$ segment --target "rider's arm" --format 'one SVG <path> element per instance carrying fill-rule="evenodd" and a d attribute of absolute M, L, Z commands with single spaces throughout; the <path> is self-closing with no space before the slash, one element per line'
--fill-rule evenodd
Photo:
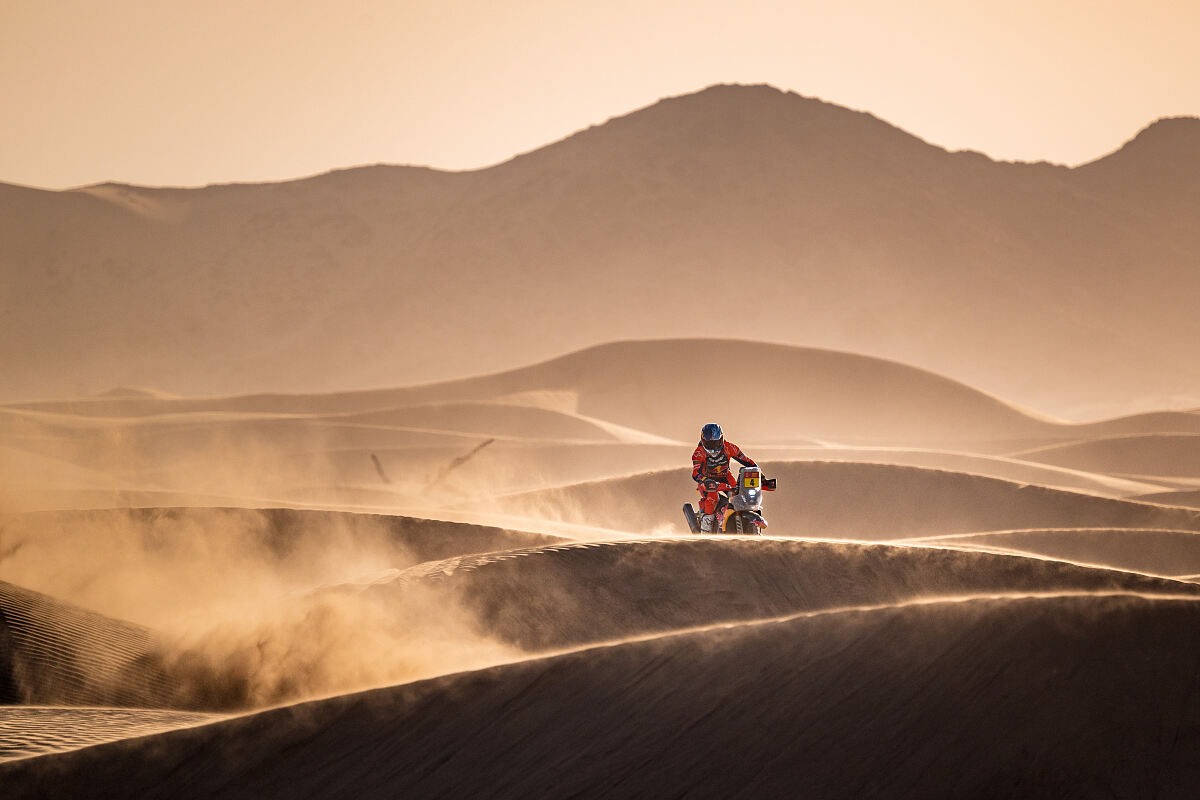
<path fill-rule="evenodd" d="M 758 466 L 755 462 L 743 453 L 737 446 L 727 442 L 727 447 L 732 449 L 727 451 L 731 458 L 735 458 L 745 466 Z M 764 477 L 762 480 L 762 488 L 766 491 L 775 491 L 776 487 L 776 478 L 768 479 Z"/>
<path fill-rule="evenodd" d="M 693 454 L 692 459 L 693 463 L 692 478 L 698 484 L 703 482 L 702 470 L 705 460 L 704 452 L 702 446 L 698 445 Z"/>
<path fill-rule="evenodd" d="M 731 442 L 726 441 L 726 452 L 731 458 L 735 459 L 745 466 L 752 467 L 757 467 L 756 463 L 742 452 L 740 448 Z"/>

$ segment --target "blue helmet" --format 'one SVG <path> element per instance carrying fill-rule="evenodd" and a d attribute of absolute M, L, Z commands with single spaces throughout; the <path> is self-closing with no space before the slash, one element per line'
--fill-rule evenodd
<path fill-rule="evenodd" d="M 715 453 L 721 450 L 723 446 L 723 432 L 720 426 L 715 423 L 709 423 L 703 426 L 701 433 L 701 443 L 705 450 Z"/>

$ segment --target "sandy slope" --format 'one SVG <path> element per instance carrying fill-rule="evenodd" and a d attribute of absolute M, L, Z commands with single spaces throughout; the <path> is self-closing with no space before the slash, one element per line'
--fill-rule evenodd
<path fill-rule="evenodd" d="M 1200 479 L 1200 433 L 1163 433 L 1096 438 L 1045 446 L 1013 454 L 1024 460 L 1083 470 L 1095 473 L 1146 476 L 1151 479 L 1155 476 Z"/>
<path fill-rule="evenodd" d="M 131 390 L 83 401 L 0 408 L 0 658 L 1 701 L 77 707 L 0 709 L 9 754 L 85 749 L 0 765 L 0 780 L 14 794 L 222 795 L 727 796 L 734 794 L 892 795 L 1093 794 L 1094 785 L 1192 787 L 1190 743 L 1165 744 L 1194 717 L 1196 583 L 1170 579 L 1200 572 L 1200 510 L 1129 500 L 1195 484 L 1185 461 L 1170 455 L 1199 431 L 1200 415 L 1175 411 L 1073 426 L 1034 415 L 959 383 L 893 362 L 821 350 L 713 340 L 618 343 L 475 379 L 367 392 L 187 399 Z M 687 466 L 697 422 L 715 414 L 781 484 L 766 500 L 772 532 L 821 540 L 661 536 L 682 529 L 679 505 L 695 499 Z M 769 377 L 749 393 L 695 393 L 692 380 L 697 353 L 740 362 Z M 45 505 L 206 505 L 11 513 Z M 241 718 L 171 715 L 170 708 L 252 712 Z M 1040 454 L 1064 452 L 1092 457 L 1084 464 L 1041 463 Z M 1132 763 L 1116 758 L 1117 736 L 1137 742 Z M 1139 457 L 1167 466 L 1130 479 Z"/>
<path fill-rule="evenodd" d="M 1025 553 L 1084 564 L 1094 564 L 1119 569 L 1166 576 L 1186 577 L 1200 572 L 1200 535 L 1195 531 L 1099 528 L 1061 529 L 999 531 L 969 534 L 957 534 L 911 539 L 907 543 L 976 548 L 1004 552 Z"/>
<path fill-rule="evenodd" d="M 394 408 L 387 421 L 396 425 L 410 412 L 420 428 L 434 410 L 405 412 L 404 407 L 438 403 L 493 402 L 504 397 L 510 404 L 553 405 L 556 412 L 582 414 L 676 440 L 689 441 L 695 434 L 691 417 L 740 417 L 743 440 L 809 437 L 863 441 L 912 442 L 1002 439 L 1059 438 L 1056 426 L 955 381 L 898 363 L 841 352 L 719 339 L 681 339 L 677 340 L 616 342 L 583 350 L 531 366 L 465 380 L 386 390 L 298 396 L 254 396 L 206 399 L 107 398 L 57 403 L 22 404 L 16 408 L 82 415 L 145 415 L 203 411 L 290 414 L 342 414 Z M 747 414 L 747 398 L 736 391 L 696 392 L 697 364 L 734 364 L 747 375 L 769 374 L 773 379 L 756 384 L 753 395 L 754 414 Z M 471 427 L 469 414 L 462 422 Z"/>
<path fill-rule="evenodd" d="M 1200 508 L 1200 490 L 1179 490 L 1153 493 L 1140 496 L 1136 498 L 1144 501 L 1184 507 Z"/>
<path fill-rule="evenodd" d="M 709 624 L 731 622 L 848 606 L 885 604 L 957 595 L 1070 591 L 1196 594 L 1194 587 L 1125 572 L 1081 568 L 1056 561 L 934 548 L 772 539 L 733 539 L 726 537 L 693 537 L 554 545 L 425 563 L 371 586 L 370 592 L 402 592 L 431 583 L 449 599 L 472 612 L 479 630 L 533 652 Z"/>
<path fill-rule="evenodd" d="M 421 562 L 459 555 L 556 543 L 559 537 L 485 526 L 380 515 L 282 509 L 193 508 L 150 508 L 34 513 L 0 517 L 0 540 L 5 548 L 0 563 L 0 578 L 118 617 L 153 625 L 213 607 L 265 601 L 283 592 L 306 591 L 318 585 L 343 583 L 385 567 L 402 569 Z"/>
<path fill-rule="evenodd" d="M 101 615 L 0 580 L 0 704 L 69 705 L 113 705 L 147 707 L 172 705 L 173 685 L 160 664 L 149 657 L 154 649 L 153 636 L 145 628 Z"/>
<path fill-rule="evenodd" d="M 44 754 L 0 765 L 2 796 L 885 796 L 1197 796 L 1200 597 L 1200 572 L 1200 478 L 1200 412 L 1156 409 L 1200 406 L 1196 360 L 1200 120 L 1160 121 L 1110 156 L 1079 168 L 995 163 L 974 153 L 949 154 L 867 115 L 762 87 L 720 87 L 653 106 L 490 169 L 456 175 L 414 168 L 364 168 L 272 185 L 157 190 L 111 185 L 53 193 L 0 184 L 0 349 L 7 379 L 0 401 L 117 389 L 80 399 L 0 406 L 0 759 Z M 714 418 L 780 481 L 766 505 L 772 532 L 816 539 L 682 537 L 681 503 L 695 499 L 687 464 L 699 425 Z M 169 708 L 250 711 L 239 717 L 186 714 Z M 731 287 L 697 307 L 699 284 Z"/>
<path fill-rule="evenodd" d="M 461 404 L 415 410 L 423 419 L 397 419 L 389 412 L 330 417 L 275 415 L 192 414 L 115 420 L 54 415 L 55 425 L 40 420 L 37 433 L 14 434 L 6 439 L 14 446 L 0 450 L 0 473 L 11 476 L 0 491 L 0 505 L 11 510 L 98 505 L 170 505 L 172 501 L 135 499 L 137 492 L 179 497 L 175 505 L 266 505 L 296 502 L 336 504 L 354 502 L 346 493 L 378 493 L 372 504 L 400 506 L 435 486 L 441 491 L 467 492 L 508 491 L 666 466 L 680 461 L 681 445 L 605 422 L 526 407 L 496 404 L 485 407 L 486 415 L 463 413 Z M 448 426 L 436 429 L 417 427 L 432 422 Z M 1149 491 L 1162 487 L 1147 484 L 1138 490 Z M 206 497 L 189 503 L 187 497 Z"/>
<path fill-rule="evenodd" d="M 22 758 L 90 746 L 104 742 L 149 735 L 218 719 L 218 715 L 170 710 L 92 707 L 9 706 L 0 708 L 0 761 Z"/>
<path fill-rule="evenodd" d="M 1084 527 L 1157 528 L 1200 530 L 1200 512 L 1069 492 L 962 473 L 882 464 L 834 462 L 765 462 L 765 474 L 778 477 L 779 490 L 766 496 L 765 508 L 771 531 L 779 535 L 885 540 L 965 532 L 1042 527 Z M 629 528 L 684 530 L 680 505 L 697 500 L 687 469 L 665 471 L 502 498 L 495 502 L 505 509 L 595 524 L 617 519 Z"/>
<path fill-rule="evenodd" d="M 1189 442 L 1189 425 L 1200 431 L 1200 416 L 1184 412 L 1142 415 L 1074 426 L 1038 417 L 959 383 L 901 364 L 844 353 L 747 342 L 691 339 L 609 344 L 512 371 L 462 381 L 366 392 L 202 398 L 163 397 L 146 392 L 126 392 L 84 400 L 0 408 L 5 445 L 0 451 L 0 506 L 11 510 L 124 505 L 307 505 L 377 507 L 400 513 L 483 497 L 686 464 L 697 419 L 725 419 L 731 436 L 760 458 L 869 460 L 953 470 L 1114 496 L 1140 495 L 1181 486 L 1166 463 L 1149 479 L 1108 475 L 1137 460 L 1119 451 L 1102 463 L 1058 466 L 1005 454 L 1026 453 L 1036 459 L 1069 441 L 1102 448 L 1104 442 Z M 773 376 L 750 396 L 695 392 L 693 363 L 704 357 L 743 364 L 754 372 Z"/>
<path fill-rule="evenodd" d="M 929 468 L 999 478 L 1019 483 L 1026 483 L 1116 497 L 1129 497 L 1159 490 L 1162 486 L 1146 480 L 1135 480 L 1062 467 L 1025 461 L 1012 457 L 930 449 L 876 448 L 800 447 L 755 446 L 752 453 L 758 461 L 790 461 L 803 460 L 864 462 Z"/>
<path fill-rule="evenodd" d="M 295 425 L 481 434 L 503 437 L 622 440 L 654 443 L 653 435 L 673 441 L 691 441 L 695 435 L 691 418 L 735 418 L 741 441 L 798 444 L 801 439 L 930 447 L 970 443 L 972 451 L 1021 441 L 1046 445 L 1114 435 L 1200 433 L 1200 415 L 1183 412 L 1144 414 L 1081 425 L 1066 425 L 1032 414 L 961 383 L 900 363 L 843 352 L 715 338 L 618 342 L 590 348 L 530 366 L 464 380 L 380 390 L 299 395 L 254 395 L 201 398 L 159 397 L 140 394 L 12 405 L 0 413 L 0 425 L 14 436 L 90 427 L 84 418 L 137 418 L 135 425 L 159 432 L 217 424 Z M 735 392 L 696 392 L 697 363 L 736 364 L 747 374 L 772 375 L 747 397 Z M 108 431 L 113 423 L 96 421 L 90 426 Z"/>
<path fill-rule="evenodd" d="M 1125 595 L 972 600 L 820 614 L 607 646 L 399 687 L 284 708 L 218 724 L 2 765 L 0 775 L 18 798 L 54 789 L 152 797 L 382 795 L 504 797 L 778 796 L 855 797 L 1021 795 L 1187 797 L 1200 779 L 1196 744 L 1185 732 L 1200 723 L 1200 698 L 1192 689 L 1200 662 L 1200 610 L 1194 600 L 1157 600 Z"/>
<path fill-rule="evenodd" d="M 937 548 L 714 537 L 548 545 L 445 558 L 446 553 L 477 553 L 533 535 L 411 520 L 361 520 L 345 514 L 187 509 L 134 513 L 106 512 L 24 516 L 21 534 L 66 525 L 48 536 L 14 539 L 27 560 L 8 567 L 29 576 L 37 565 L 62 563 L 57 547 L 74 551 L 70 526 L 106 543 L 110 564 L 47 568 L 60 593 L 84 594 L 100 605 L 157 622 L 158 633 L 70 607 L 43 595 L 5 584 L 3 615 L 10 656 L 3 675 L 9 702 L 214 709 L 252 707 L 317 693 L 330 694 L 408 675 L 429 674 L 544 650 L 689 627 L 829 608 L 982 593 L 1078 591 L 1194 594 L 1198 587 L 1125 572 L 1082 568 L 1054 561 Z M 178 538 L 205 530 L 200 546 Z M 380 542 L 400 544 L 380 552 Z"/>
<path fill-rule="evenodd" d="M 0 704 L 97 705 L 208 710 L 251 707 L 429 676 L 511 658 L 516 651 L 469 631 L 457 605 L 412 590 L 399 602 L 354 590 L 369 583 L 381 568 L 399 570 L 425 560 L 562 540 L 550 536 L 455 523 L 346 513 L 229 509 L 147 509 L 22 515 L 6 519 L 0 533 L 3 573 L 92 608 L 87 611 L 26 588 L 0 582 Z M 145 623 L 149 628 L 104 616 L 94 610 Z"/>

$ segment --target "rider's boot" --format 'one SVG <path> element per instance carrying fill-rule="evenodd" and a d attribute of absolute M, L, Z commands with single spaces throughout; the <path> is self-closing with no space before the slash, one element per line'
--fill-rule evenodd
<path fill-rule="evenodd" d="M 713 532 L 716 518 L 715 514 L 700 514 L 700 523 L 699 523 L 701 532 Z"/>

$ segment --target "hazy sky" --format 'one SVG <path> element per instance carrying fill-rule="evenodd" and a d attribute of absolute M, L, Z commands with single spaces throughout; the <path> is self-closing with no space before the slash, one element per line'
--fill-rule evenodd
<path fill-rule="evenodd" d="M 841 0 L 837 2 L 651 1 L 428 0 L 313 2 L 306 0 L 111 0 L 0 0 L 0 91 L 5 117 L 0 129 L 0 181 L 55 188 L 105 181 L 183 185 L 290 178 L 362 163 L 413 163 L 460 170 L 492 164 L 658 99 L 720 82 L 766 83 L 873 113 L 938 145 L 982 150 L 996 158 L 1080 163 L 1110 152 L 1158 116 L 1200 114 L 1200 1 L 1117 2 L 1070 0 Z"/>

